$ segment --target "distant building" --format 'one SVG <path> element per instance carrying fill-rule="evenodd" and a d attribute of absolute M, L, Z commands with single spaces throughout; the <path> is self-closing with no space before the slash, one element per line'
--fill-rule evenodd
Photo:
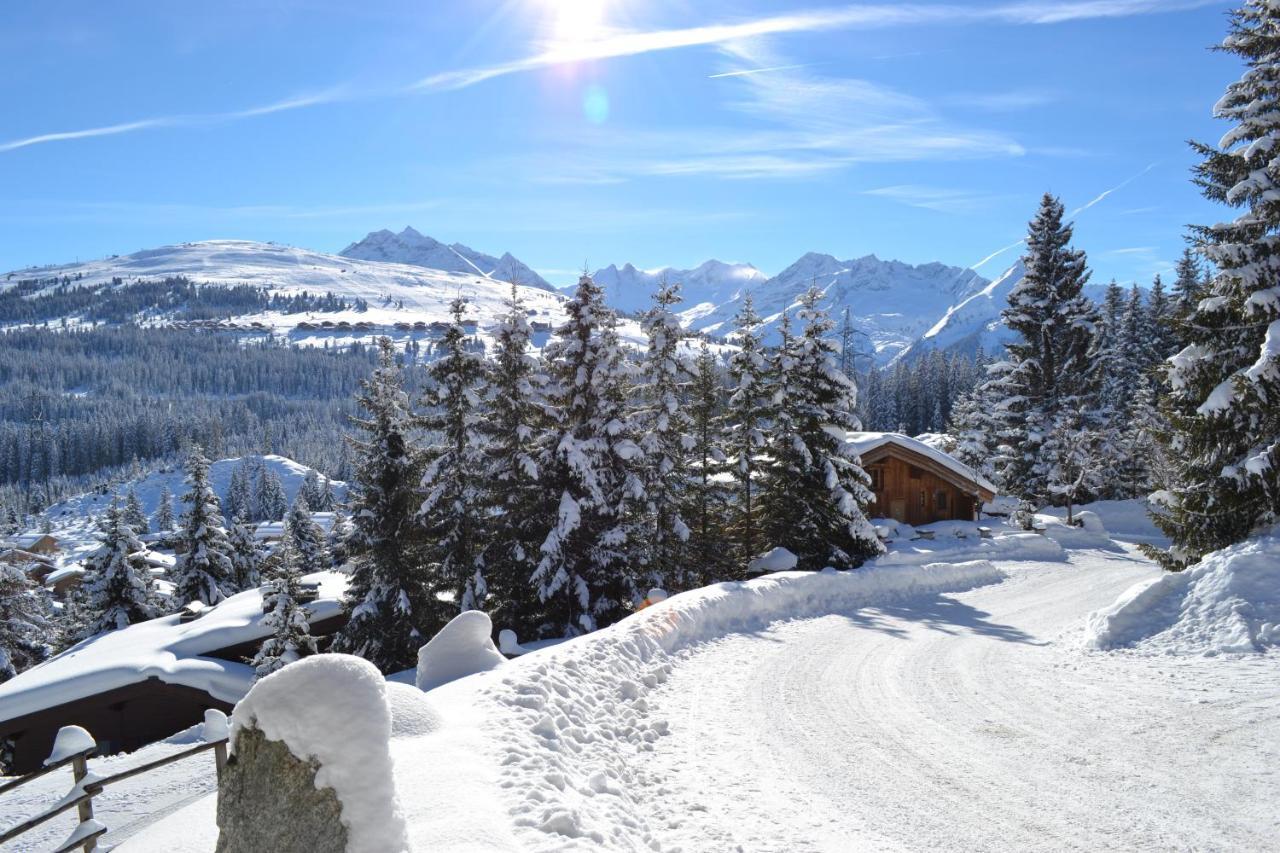
<path fill-rule="evenodd" d="M 9 544 L 12 548 L 40 555 L 51 555 L 57 553 L 59 549 L 58 540 L 50 534 L 37 532 L 29 532 L 12 537 Z"/>
<path fill-rule="evenodd" d="M 903 523 L 918 525 L 947 520 L 977 520 L 981 506 L 995 497 L 995 486 L 973 470 L 945 452 L 910 437 L 894 433 L 853 432 L 848 435 L 850 446 L 857 451 L 870 478 L 875 501 L 868 513 L 874 517 L 890 518 Z"/>

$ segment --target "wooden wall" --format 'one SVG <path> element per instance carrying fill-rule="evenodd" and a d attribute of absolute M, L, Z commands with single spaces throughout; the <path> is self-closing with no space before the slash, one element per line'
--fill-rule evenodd
<path fill-rule="evenodd" d="M 870 511 L 873 517 L 892 518 L 913 525 L 920 525 L 943 520 L 975 520 L 976 500 L 957 486 L 928 470 L 892 455 L 888 455 L 871 461 L 864 461 L 864 466 L 873 479 L 876 501 Z"/>

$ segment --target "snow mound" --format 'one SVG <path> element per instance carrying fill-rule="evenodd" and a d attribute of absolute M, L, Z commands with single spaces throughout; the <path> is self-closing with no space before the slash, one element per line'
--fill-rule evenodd
<path fill-rule="evenodd" d="M 49 756 L 45 761 L 46 766 L 58 763 L 72 756 L 96 748 L 96 742 L 86 729 L 76 725 L 71 725 L 60 728 L 56 736 L 54 744 Z"/>
<path fill-rule="evenodd" d="M 297 661 L 258 681 L 233 711 L 232 746 L 240 728 L 255 726 L 269 739 L 283 742 L 292 754 L 304 761 L 313 759 L 320 765 L 315 781 L 317 787 L 332 787 L 342 806 L 342 823 L 348 828 L 348 853 L 391 853 L 408 849 L 406 825 L 395 792 L 389 743 L 392 726 L 386 683 L 377 669 L 367 661 L 350 655 L 320 654 Z"/>
<path fill-rule="evenodd" d="M 782 572 L 743 582 L 726 582 L 675 595 L 600 631 L 546 649 L 494 674 L 496 683 L 485 691 L 503 708 L 485 722 L 504 755 L 499 785 L 519 802 L 512 809 L 522 849 L 570 850 L 617 849 L 658 849 L 659 827 L 671 816 L 647 812 L 630 794 L 648 771 L 647 755 L 674 725 L 655 712 L 654 692 L 669 678 L 680 657 L 694 647 L 736 632 L 758 631 L 777 621 L 837 614 L 918 596 L 962 591 L 1002 580 L 1005 576 L 987 560 L 905 567 L 867 566 L 854 571 Z"/>
<path fill-rule="evenodd" d="M 462 677 L 496 668 L 507 661 L 491 640 L 493 628 L 490 618 L 484 611 L 464 611 L 453 619 L 419 650 L 416 683 L 419 690 L 426 691 Z"/>
<path fill-rule="evenodd" d="M 798 561 L 796 556 L 786 548 L 780 546 L 771 549 L 750 561 L 748 565 L 748 571 L 754 573 L 767 573 L 794 570 Z"/>
<path fill-rule="evenodd" d="M 1180 573 L 1167 573 L 1128 589 L 1115 603 L 1090 615 L 1086 623 L 1084 643 L 1087 648 L 1106 650 L 1129 647 L 1153 654 L 1196 654 L 1212 656 L 1224 653 L 1255 653 L 1280 645 L 1280 532 L 1275 531 L 1207 555 L 1200 563 Z"/>
<path fill-rule="evenodd" d="M 1150 503 L 1141 499 L 1109 500 L 1098 501 L 1080 506 L 1075 514 L 1083 516 L 1087 513 L 1097 517 L 1107 533 L 1113 540 L 1136 543 L 1167 544 L 1168 540 L 1152 520 Z M 1065 519 L 1065 508 L 1049 507 L 1041 510 L 1040 514 Z"/>
<path fill-rule="evenodd" d="M 420 736 L 430 734 L 439 730 L 443 724 L 440 715 L 422 691 L 413 685 L 387 681 L 387 697 L 391 714 L 391 737 L 395 738 Z"/>

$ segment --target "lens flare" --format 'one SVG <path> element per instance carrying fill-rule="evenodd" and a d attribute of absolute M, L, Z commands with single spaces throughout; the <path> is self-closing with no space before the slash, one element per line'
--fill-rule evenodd
<path fill-rule="evenodd" d="M 583 110 L 585 118 L 593 124 L 603 124 L 608 118 L 610 105 L 607 92 L 602 86 L 593 84 L 587 88 L 583 98 Z"/>

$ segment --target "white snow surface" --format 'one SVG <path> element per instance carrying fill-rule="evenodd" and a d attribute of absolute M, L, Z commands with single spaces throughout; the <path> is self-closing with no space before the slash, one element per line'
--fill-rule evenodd
<path fill-rule="evenodd" d="M 296 758 L 318 762 L 315 786 L 332 788 L 341 804 L 341 820 L 348 830 L 347 853 L 394 853 L 408 849 L 407 833 L 393 778 L 390 750 L 392 719 L 385 680 L 376 668 L 366 660 L 349 655 L 321 654 L 299 660 L 258 681 L 233 710 L 232 748 L 239 730 L 256 726 L 267 739 L 283 742 Z"/>
<path fill-rule="evenodd" d="M 1201 657 L 1084 654 L 1078 642 L 1086 615 L 1160 570 L 1133 550 L 1065 549 L 1046 536 L 997 532 L 1017 561 L 988 549 L 988 563 L 927 568 L 877 563 L 849 573 L 785 574 L 680 594 L 605 630 L 524 655 L 499 669 L 452 681 L 426 695 L 442 723 L 427 735 L 391 735 L 395 777 L 414 849 L 459 851 L 620 850 L 712 851 L 1269 849 L 1280 827 L 1273 801 L 1275 769 L 1280 763 L 1280 660 L 1276 655 Z M 122 851 L 210 851 L 216 834 L 209 797 L 129 838 Z M 910 542 L 917 559 L 958 560 L 974 543 L 939 530 L 936 542 Z M 1049 562 L 1033 557 L 1035 548 L 1051 550 Z"/>
<path fill-rule="evenodd" d="M 96 742 L 87 730 L 79 726 L 73 725 L 62 727 L 57 733 L 51 752 L 44 762 L 45 766 L 55 764 L 77 754 L 92 749 L 96 746 Z"/>
<path fill-rule="evenodd" d="M 471 609 L 455 617 L 419 650 L 416 678 L 416 688 L 426 691 L 462 677 L 496 668 L 506 663 L 506 659 L 492 641 L 493 626 L 489 614 Z"/>
<path fill-rule="evenodd" d="M 773 548 L 750 561 L 748 565 L 748 571 L 754 573 L 765 573 L 794 570 L 798 561 L 796 555 L 784 547 L 779 546 Z"/>
<path fill-rule="evenodd" d="M 183 624 L 178 615 L 161 617 L 88 638 L 59 655 L 0 684 L 0 719 L 6 720 L 150 678 L 203 690 L 226 702 L 238 701 L 253 683 L 254 669 L 246 664 L 210 657 L 206 653 L 266 636 L 269 631 L 259 624 L 263 618 L 260 588 L 238 593 L 206 611 L 199 619 Z M 328 571 L 305 576 L 303 582 L 319 584 L 318 599 L 304 606 L 313 622 L 339 614 L 348 579 L 347 575 Z"/>
<path fill-rule="evenodd" d="M 1273 531 L 1210 554 L 1199 563 L 1181 572 L 1163 574 L 1127 589 L 1114 603 L 1091 614 L 1083 634 L 1086 647 L 1103 650 L 1125 648 L 1149 654 L 1188 655 L 1252 654 L 1280 646 L 1280 531 Z"/>
<path fill-rule="evenodd" d="M 695 323 L 704 313 L 725 302 L 736 298 L 745 289 L 765 281 L 769 277 L 750 264 L 709 260 L 693 269 L 678 269 L 667 267 L 649 270 L 638 269 L 630 263 L 621 266 L 613 265 L 597 270 L 592 278 L 603 289 L 607 305 L 624 312 L 643 312 L 652 307 L 652 296 L 662 280 L 681 285 L 682 303 L 677 307 L 682 311 L 681 320 L 684 325 Z"/>
<path fill-rule="evenodd" d="M 528 266 L 506 252 L 500 259 L 474 250 L 460 243 L 446 245 L 407 226 L 398 234 L 386 229 L 370 233 L 363 239 L 350 245 L 338 254 L 348 258 L 396 263 L 467 274 L 478 274 L 504 282 L 513 282 L 552 291 L 553 287 Z"/>

